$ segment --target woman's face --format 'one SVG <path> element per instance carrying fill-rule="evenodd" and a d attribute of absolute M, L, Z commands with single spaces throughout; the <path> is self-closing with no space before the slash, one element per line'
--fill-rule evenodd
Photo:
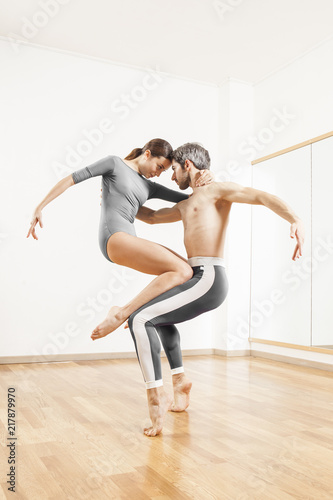
<path fill-rule="evenodd" d="M 171 164 L 170 160 L 167 159 L 161 156 L 159 157 L 153 157 L 148 149 L 146 150 L 141 161 L 139 166 L 140 174 L 147 178 L 158 177 L 164 172 L 170 168 Z"/>

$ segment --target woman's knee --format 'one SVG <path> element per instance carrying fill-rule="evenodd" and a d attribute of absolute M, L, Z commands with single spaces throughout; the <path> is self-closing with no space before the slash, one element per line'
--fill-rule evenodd
<path fill-rule="evenodd" d="M 180 265 L 178 271 L 177 269 L 177 274 L 179 278 L 179 284 L 181 284 L 187 281 L 192 278 L 193 274 L 193 269 L 185 262 Z"/>

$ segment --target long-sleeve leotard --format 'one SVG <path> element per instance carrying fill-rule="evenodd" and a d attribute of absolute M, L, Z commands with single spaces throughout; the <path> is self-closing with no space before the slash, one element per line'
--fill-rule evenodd
<path fill-rule="evenodd" d="M 188 198 L 188 195 L 170 189 L 158 183 L 153 182 L 147 179 L 131 168 L 119 157 L 110 155 L 103 159 L 99 160 L 93 164 L 77 171 L 73 172 L 72 177 L 75 184 L 83 181 L 92 177 L 102 176 L 102 194 L 101 213 L 99 231 L 99 243 L 101 251 L 107 260 L 111 261 L 107 253 L 107 243 L 110 236 L 117 232 L 124 232 L 136 236 L 134 224 L 135 217 L 139 209 L 148 199 L 157 198 L 176 203 Z"/>

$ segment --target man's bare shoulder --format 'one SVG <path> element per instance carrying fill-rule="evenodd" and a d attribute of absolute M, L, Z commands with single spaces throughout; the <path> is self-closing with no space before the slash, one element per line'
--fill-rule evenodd
<path fill-rule="evenodd" d="M 200 194 L 205 195 L 209 198 L 214 199 L 221 199 L 221 198 L 232 190 L 235 184 L 231 182 L 217 182 L 215 181 L 207 185 L 200 187 L 196 192 L 196 194 Z"/>
<path fill-rule="evenodd" d="M 207 198 L 207 202 L 215 202 L 218 200 L 225 203 L 232 203 L 224 198 L 230 193 L 234 191 L 238 185 L 232 182 L 218 182 L 214 181 L 209 184 L 202 186 L 198 188 L 190 195 L 188 199 L 178 202 L 176 206 L 181 210 L 185 209 L 198 199 L 203 197 Z"/>
<path fill-rule="evenodd" d="M 210 187 L 210 194 L 218 199 L 223 200 L 228 203 L 227 197 L 232 193 L 238 192 L 239 190 L 243 188 L 244 187 L 236 183 L 228 181 L 223 181 L 225 182 L 213 182 L 206 187 Z"/>

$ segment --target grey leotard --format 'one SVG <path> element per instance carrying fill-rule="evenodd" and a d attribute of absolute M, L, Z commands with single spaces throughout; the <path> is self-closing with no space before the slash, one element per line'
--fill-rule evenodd
<path fill-rule="evenodd" d="M 76 171 L 71 175 L 75 184 L 83 181 L 89 178 L 102 175 L 102 193 L 101 214 L 99 230 L 99 244 L 102 252 L 106 259 L 112 262 L 107 253 L 107 243 L 110 236 L 117 232 L 124 232 L 136 236 L 134 225 L 135 217 L 140 207 L 150 198 L 159 198 L 167 201 L 178 202 L 188 198 L 188 195 L 169 189 L 157 183 L 150 181 L 138 173 L 130 167 L 119 157 L 110 155 L 85 168 Z"/>

